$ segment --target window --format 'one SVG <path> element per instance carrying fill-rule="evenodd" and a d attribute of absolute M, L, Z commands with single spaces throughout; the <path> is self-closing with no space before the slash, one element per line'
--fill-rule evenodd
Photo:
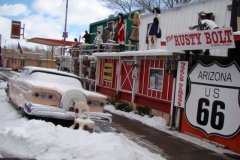
<path fill-rule="evenodd" d="M 163 70 L 161 69 L 150 68 L 149 87 L 151 89 L 162 90 L 163 76 Z"/>
<path fill-rule="evenodd" d="M 25 64 L 24 60 L 19 61 L 21 62 L 21 67 L 24 67 L 25 65 Z"/>

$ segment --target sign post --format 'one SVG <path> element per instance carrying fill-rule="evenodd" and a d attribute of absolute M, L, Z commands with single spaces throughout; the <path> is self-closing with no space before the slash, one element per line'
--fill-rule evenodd
<path fill-rule="evenodd" d="M 68 38 L 68 32 L 63 32 L 62 36 L 64 39 Z"/>

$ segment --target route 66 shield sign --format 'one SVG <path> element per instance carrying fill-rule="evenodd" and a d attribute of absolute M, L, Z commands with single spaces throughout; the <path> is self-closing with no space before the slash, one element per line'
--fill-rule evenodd
<path fill-rule="evenodd" d="M 189 92 L 186 103 L 185 112 L 186 117 L 191 126 L 198 129 L 202 131 L 207 135 L 217 135 L 225 137 L 231 137 L 238 133 L 240 128 L 240 104 L 239 100 L 240 96 L 240 71 L 238 65 L 234 62 L 226 66 L 221 65 L 216 62 L 209 65 L 205 65 L 200 62 L 198 62 L 191 71 L 189 75 Z"/>

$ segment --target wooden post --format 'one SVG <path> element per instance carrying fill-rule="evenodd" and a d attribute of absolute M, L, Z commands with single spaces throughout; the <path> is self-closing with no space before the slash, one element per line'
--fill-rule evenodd
<path fill-rule="evenodd" d="M 53 68 L 53 58 L 54 50 L 54 46 L 52 46 L 51 59 L 51 68 Z"/>

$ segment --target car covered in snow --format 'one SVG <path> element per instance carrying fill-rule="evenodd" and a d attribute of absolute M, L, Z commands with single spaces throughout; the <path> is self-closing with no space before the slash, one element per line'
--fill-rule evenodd
<path fill-rule="evenodd" d="M 102 113 L 105 102 L 107 97 L 103 95 L 98 93 L 85 90 L 83 88 L 79 77 L 73 74 L 68 73 L 60 71 L 53 69 L 49 69 L 38 67 L 26 66 L 19 75 L 14 77 L 10 78 L 8 82 L 7 93 L 11 101 L 25 114 L 32 116 L 53 118 L 55 119 L 74 120 L 78 116 L 83 116 L 87 108 L 76 108 L 74 103 L 81 102 L 89 105 L 89 117 L 94 121 L 111 122 L 111 115 L 107 113 Z"/>

